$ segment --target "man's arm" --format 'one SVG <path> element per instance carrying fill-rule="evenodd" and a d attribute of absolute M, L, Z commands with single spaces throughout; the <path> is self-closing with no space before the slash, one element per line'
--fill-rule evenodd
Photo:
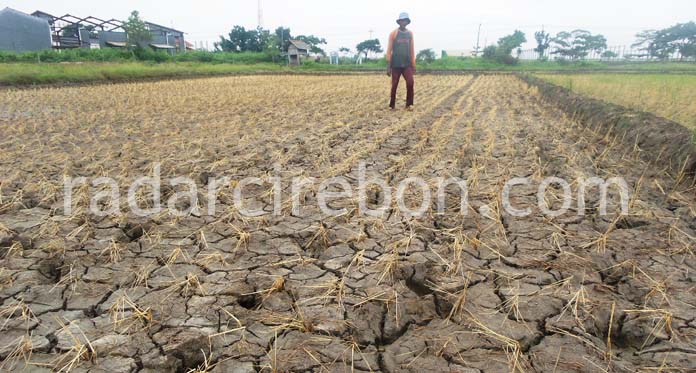
<path fill-rule="evenodd" d="M 411 31 L 411 65 L 415 70 L 416 66 L 416 60 L 415 47 L 415 43 L 414 38 L 413 31 Z"/>
<path fill-rule="evenodd" d="M 388 40 L 388 45 L 385 57 L 386 57 L 387 65 L 387 76 L 391 77 L 391 63 L 393 51 L 394 41 L 396 35 L 396 31 L 394 31 L 390 33 Z"/>
<path fill-rule="evenodd" d="M 389 36 L 388 43 L 387 51 L 386 52 L 386 59 L 388 67 L 390 67 L 392 58 L 394 44 L 394 40 L 396 35 L 396 31 L 392 31 Z"/>

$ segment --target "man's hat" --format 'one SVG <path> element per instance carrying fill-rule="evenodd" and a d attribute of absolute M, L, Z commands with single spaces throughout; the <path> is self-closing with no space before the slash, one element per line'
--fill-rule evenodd
<path fill-rule="evenodd" d="M 407 20 L 410 25 L 411 21 L 408 13 L 404 12 L 403 12 L 401 13 L 400 14 L 398 20 L 397 18 L 397 23 L 402 20 Z"/>

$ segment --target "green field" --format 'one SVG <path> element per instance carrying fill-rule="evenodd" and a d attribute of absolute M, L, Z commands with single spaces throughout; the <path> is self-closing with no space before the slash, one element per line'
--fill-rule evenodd
<path fill-rule="evenodd" d="M 654 74 L 543 74 L 539 74 L 541 78 L 579 93 L 638 110 L 651 112 L 659 116 L 673 120 L 693 129 L 696 129 L 696 75 Z"/>
<path fill-rule="evenodd" d="M 347 63 L 339 65 L 331 65 L 327 63 L 306 62 L 303 66 L 290 68 L 278 62 L 263 62 L 264 56 L 260 54 L 248 53 L 207 53 L 200 52 L 178 55 L 165 62 L 127 60 L 128 54 L 105 51 L 99 53 L 93 52 L 80 54 L 76 52 L 60 54 L 50 51 L 46 53 L 15 55 L 5 53 L 0 60 L 0 85 L 13 86 L 40 84 L 56 84 L 98 82 L 132 81 L 140 79 L 158 79 L 268 72 L 284 73 L 299 72 L 350 72 L 354 71 L 379 72 L 386 70 L 385 60 L 373 60 L 361 65 Z M 514 71 L 568 73 L 601 72 L 605 73 L 618 72 L 628 72 L 696 74 L 696 63 L 628 63 L 532 61 L 523 61 L 516 65 L 505 65 L 481 58 L 466 58 L 448 57 L 428 63 L 418 63 L 418 72 L 447 71 Z"/>

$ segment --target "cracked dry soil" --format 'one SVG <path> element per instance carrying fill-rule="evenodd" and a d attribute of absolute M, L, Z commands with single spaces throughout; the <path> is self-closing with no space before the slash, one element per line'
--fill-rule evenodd
<path fill-rule="evenodd" d="M 387 83 L 377 76 L 309 77 L 305 76 L 235 77 L 165 82 L 0 92 L 0 248 L 0 370 L 56 370 L 81 372 L 212 371 L 228 372 L 381 371 L 505 372 L 510 371 L 692 371 L 696 369 L 695 215 L 693 180 L 668 174 L 659 164 L 645 164 L 639 149 L 596 129 L 585 127 L 542 100 L 536 89 L 512 76 L 419 76 L 416 110 L 384 111 Z M 317 209 L 316 193 L 311 188 L 298 195 L 304 206 L 298 214 L 290 210 L 290 185 L 283 184 L 283 216 L 243 217 L 233 208 L 231 186 L 218 191 L 216 215 L 97 216 L 88 212 L 90 189 L 76 189 L 73 215 L 63 216 L 63 176 L 112 177 L 122 186 L 153 171 L 153 162 L 161 162 L 161 177 L 190 176 L 198 183 L 202 211 L 209 177 L 264 177 L 280 163 L 284 180 L 297 176 L 315 177 L 344 176 L 357 188 L 357 163 L 366 162 L 368 176 L 381 176 L 393 183 L 410 176 L 467 178 L 470 206 L 467 216 L 457 215 L 458 190 L 448 190 L 446 213 L 409 218 L 393 207 L 383 219 L 361 217 L 355 213 L 356 200 L 334 200 L 330 204 L 348 211 L 339 217 L 326 217 Z M 514 218 L 500 208 L 501 187 L 512 177 L 529 177 L 537 181 L 548 175 L 573 180 L 579 177 L 624 177 L 631 189 L 629 216 L 618 216 L 619 197 L 611 192 L 607 216 L 600 216 L 596 198 L 589 194 L 584 216 L 578 216 L 576 200 L 566 214 L 553 218 L 541 215 L 536 206 L 536 184 L 514 187 L 511 200 L 515 206 L 533 208 L 530 218 Z M 249 188 L 246 202 L 270 211 L 272 201 L 267 187 Z M 561 190 L 550 188 L 545 199 L 558 208 Z M 370 199 L 376 203 L 384 196 L 371 189 Z M 164 200 L 175 190 L 162 184 Z M 419 201 L 416 191 L 407 195 L 408 203 Z"/>

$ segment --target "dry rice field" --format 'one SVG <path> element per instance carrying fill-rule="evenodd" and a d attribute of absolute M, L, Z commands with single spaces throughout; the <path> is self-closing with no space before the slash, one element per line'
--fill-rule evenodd
<path fill-rule="evenodd" d="M 644 74 L 609 74 L 565 75 L 539 74 L 543 79 L 582 94 L 642 111 L 647 111 L 679 123 L 695 131 L 696 136 L 696 75 Z"/>
<path fill-rule="evenodd" d="M 694 371 L 696 367 L 696 201 L 692 179 L 643 162 L 639 150 L 606 133 L 583 126 L 542 100 L 535 89 L 513 76 L 417 76 L 415 110 L 386 110 L 388 95 L 387 77 L 371 76 L 250 76 L 147 83 L 0 91 L 0 371 L 145 372 L 354 372 L 440 371 L 447 372 L 575 372 Z M 447 210 L 410 218 L 392 205 L 382 218 L 357 215 L 355 198 L 333 201 L 347 212 L 327 218 L 317 207 L 316 192 L 310 188 L 295 194 L 282 182 L 282 214 L 246 218 L 232 202 L 232 182 L 214 193 L 219 208 L 213 216 L 195 211 L 183 217 L 164 212 L 142 218 L 128 211 L 103 218 L 89 211 L 90 187 L 76 188 L 73 213 L 65 216 L 63 177 L 112 177 L 125 187 L 138 176 L 151 175 L 158 161 L 162 178 L 188 176 L 197 182 L 199 195 L 206 196 L 210 177 L 265 177 L 279 164 L 283 178 L 343 176 L 355 187 L 359 162 L 365 162 L 367 176 L 381 176 L 394 183 L 409 177 L 460 177 L 469 183 L 468 215 L 459 216 L 456 190 L 447 192 Z M 610 192 L 608 215 L 602 216 L 590 192 L 583 217 L 578 215 L 576 199 L 567 213 L 553 218 L 538 213 L 536 184 L 515 186 L 510 196 L 515 205 L 532 207 L 531 217 L 512 217 L 501 206 L 501 188 L 512 177 L 528 177 L 536 183 L 549 175 L 566 179 L 623 177 L 630 188 L 630 213 L 621 217 L 618 196 Z M 267 185 L 249 189 L 248 202 L 271 210 L 273 195 Z M 550 188 L 543 198 L 557 208 L 562 189 Z M 373 205 L 385 197 L 377 189 L 368 190 Z M 289 208 L 292 197 L 304 203 L 300 212 Z M 407 194 L 406 202 L 418 204 L 418 192 Z M 162 183 L 163 198 L 177 191 Z M 147 205 L 149 195 L 139 194 L 139 203 Z"/>

